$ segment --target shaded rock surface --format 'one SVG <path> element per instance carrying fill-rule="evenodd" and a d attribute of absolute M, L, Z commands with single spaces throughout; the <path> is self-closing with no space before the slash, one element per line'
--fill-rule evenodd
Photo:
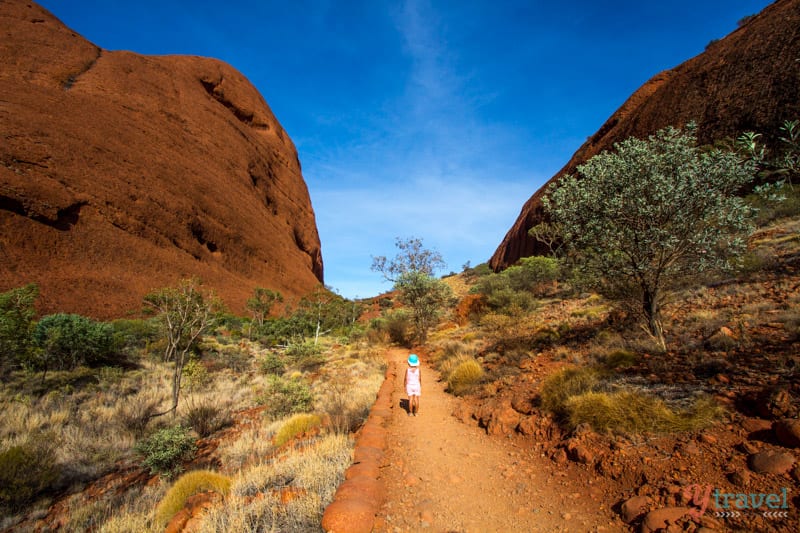
<path fill-rule="evenodd" d="M 186 277 L 199 277 L 235 311 L 241 311 L 256 285 L 277 290 L 290 299 L 307 293 L 323 280 L 323 264 L 315 218 L 295 147 L 261 95 L 242 74 L 218 60 L 186 56 L 144 56 L 129 52 L 104 50 L 82 38 L 37 4 L 21 0 L 0 1 L 0 58 L 4 67 L 0 72 L 2 137 L 0 152 L 0 291 L 35 281 L 41 286 L 40 312 L 76 312 L 104 319 L 140 308 L 142 295 Z"/>
<path fill-rule="evenodd" d="M 541 200 L 548 185 L 566 174 L 574 173 L 577 167 L 602 151 L 611 149 L 613 144 L 632 136 L 645 137 L 668 125 L 681 126 L 693 120 L 699 125 L 698 134 L 700 143 L 709 143 L 724 137 L 735 137 L 747 130 L 763 132 L 766 140 L 775 143 L 782 122 L 800 117 L 800 67 L 796 61 L 800 54 L 800 41 L 797 37 L 797 29 L 800 25 L 800 0 L 778 0 L 724 38 L 709 45 L 703 53 L 670 70 L 655 75 L 633 94 L 578 150 L 566 165 L 524 204 L 516 221 L 490 259 L 490 266 L 497 271 L 514 264 L 520 258 L 547 251 L 527 234 L 528 230 L 543 220 Z"/>

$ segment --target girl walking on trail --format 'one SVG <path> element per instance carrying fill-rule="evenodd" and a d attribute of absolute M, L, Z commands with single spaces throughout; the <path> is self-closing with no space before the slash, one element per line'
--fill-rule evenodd
<path fill-rule="evenodd" d="M 408 367 L 405 374 L 404 384 L 409 400 L 409 415 L 417 416 L 419 409 L 419 400 L 421 393 L 421 377 L 419 365 L 419 357 L 415 354 L 411 354 L 408 358 Z"/>

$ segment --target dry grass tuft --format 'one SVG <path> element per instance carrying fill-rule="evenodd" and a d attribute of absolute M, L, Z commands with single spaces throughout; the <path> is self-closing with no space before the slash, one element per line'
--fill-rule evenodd
<path fill-rule="evenodd" d="M 313 428 L 319 427 L 321 423 L 321 419 L 318 415 L 301 413 L 293 416 L 284 423 L 277 432 L 274 438 L 275 445 L 280 446 L 286 443 L 295 437 L 307 432 Z"/>
<path fill-rule="evenodd" d="M 575 427 L 583 423 L 588 423 L 597 431 L 629 434 L 652 433 L 667 433 L 697 430 L 709 426 L 724 416 L 725 411 L 710 398 L 702 398 L 695 401 L 691 408 L 681 411 L 675 411 L 661 400 L 637 391 L 619 391 L 610 393 L 604 392 L 588 392 L 568 398 L 565 403 L 565 409 L 570 426 Z"/>
<path fill-rule="evenodd" d="M 484 375 L 484 371 L 481 365 L 472 357 L 459 360 L 457 364 L 447 375 L 448 390 L 456 395 L 461 395 L 467 392 L 480 382 Z"/>
<path fill-rule="evenodd" d="M 219 531 L 255 532 L 270 531 L 318 531 L 324 509 L 332 500 L 337 487 L 343 480 L 343 471 L 351 464 L 353 440 L 347 435 L 331 434 L 300 450 L 294 450 L 277 460 L 246 469 L 234 478 L 230 495 L 225 505 L 210 510 L 199 528 L 200 533 L 215 533 Z M 284 506 L 281 505 L 275 491 L 288 487 L 292 488 L 296 498 Z"/>
<path fill-rule="evenodd" d="M 179 478 L 166 493 L 156 509 L 155 516 L 156 523 L 165 526 L 184 506 L 188 498 L 195 494 L 206 491 L 214 491 L 224 496 L 229 493 L 231 485 L 230 478 L 212 471 L 204 470 L 189 471 Z"/>
<path fill-rule="evenodd" d="M 541 407 L 546 410 L 562 416 L 567 414 L 566 405 L 569 398 L 597 390 L 600 384 L 600 373 L 595 369 L 586 367 L 582 368 L 568 367 L 551 374 L 542 384 L 540 391 Z"/>

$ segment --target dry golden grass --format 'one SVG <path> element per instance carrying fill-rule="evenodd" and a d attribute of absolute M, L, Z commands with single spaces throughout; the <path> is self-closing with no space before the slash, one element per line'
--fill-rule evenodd
<path fill-rule="evenodd" d="M 214 491 L 224 496 L 229 493 L 231 484 L 230 478 L 209 470 L 194 470 L 179 477 L 166 493 L 156 509 L 155 514 L 155 522 L 163 527 L 183 508 L 188 498 L 195 494 L 206 491 Z"/>
<path fill-rule="evenodd" d="M 321 420 L 319 416 L 314 414 L 300 413 L 291 417 L 283 423 L 275 435 L 274 442 L 276 446 L 281 446 L 290 440 L 312 429 L 320 426 Z"/>
<path fill-rule="evenodd" d="M 564 406 L 570 426 L 575 427 L 583 423 L 589 423 L 596 431 L 629 434 L 654 433 L 668 433 L 698 430 L 708 426 L 721 419 L 726 413 L 712 398 L 697 399 L 690 409 L 679 411 L 674 410 L 661 400 L 638 391 L 618 391 L 609 393 L 605 392 L 589 392 L 569 397 Z"/>
<path fill-rule="evenodd" d="M 199 529 L 199 533 L 209 533 L 221 531 L 254 532 L 271 531 L 318 531 L 324 507 L 331 502 L 336 489 L 343 479 L 343 473 L 352 460 L 353 441 L 350 436 L 331 434 L 304 448 L 294 450 L 283 457 L 242 470 L 233 480 L 231 494 L 224 505 L 213 509 L 206 515 Z M 274 491 L 289 487 L 297 497 L 285 506 L 280 505 Z"/>
<path fill-rule="evenodd" d="M 447 375 L 448 390 L 456 395 L 461 395 L 469 391 L 480 382 L 484 375 L 484 371 L 481 365 L 474 358 L 465 358 L 458 363 Z"/>
<path fill-rule="evenodd" d="M 598 387 L 601 377 L 596 369 L 585 367 L 566 367 L 548 376 L 542 384 L 540 391 L 541 405 L 543 409 L 563 416 L 566 411 L 566 404 L 569 398 L 594 391 Z"/>

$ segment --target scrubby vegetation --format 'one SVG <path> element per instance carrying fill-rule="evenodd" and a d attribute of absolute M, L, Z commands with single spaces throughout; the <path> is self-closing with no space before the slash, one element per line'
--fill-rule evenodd
<path fill-rule="evenodd" d="M 349 462 L 352 440 L 348 435 L 364 421 L 383 377 L 384 359 L 363 339 L 366 328 L 352 319 L 362 306 L 321 290 L 277 317 L 240 318 L 223 311 L 195 280 L 147 297 L 152 302 L 187 304 L 162 308 L 155 316 L 100 322 L 76 315 L 36 316 L 34 305 L 39 291 L 32 285 L 0 294 L 0 350 L 4 380 L 0 396 L 0 442 L 2 527 L 7 527 L 58 500 L 65 501 L 70 515 L 67 530 L 124 531 L 157 531 L 191 493 L 205 487 L 209 479 L 231 479 L 233 504 L 211 519 L 241 524 L 248 521 L 279 529 L 281 524 L 317 524 Z M 80 491 L 121 467 L 156 474 L 161 481 L 149 488 L 123 485 L 96 500 L 83 497 Z M 281 444 L 297 438 L 305 440 L 303 446 L 286 448 L 280 462 L 296 464 L 296 477 L 284 477 L 280 472 L 254 486 L 255 471 L 284 468 L 271 459 Z M 202 327 L 173 328 L 182 309 L 187 316 L 198 310 Z M 214 442 L 214 470 L 199 472 L 195 463 L 206 465 L 209 442 Z M 281 504 L 280 490 L 295 491 L 297 499 Z M 168 484 L 183 470 L 187 471 L 167 493 Z M 262 505 L 252 497 L 261 492 L 270 505 Z M 225 494 L 224 484 L 214 483 L 212 489 Z"/>
<path fill-rule="evenodd" d="M 578 240 L 573 218 L 592 213 L 562 214 L 530 231 L 552 255 L 526 259 L 498 274 L 483 264 L 439 280 L 431 275 L 444 264 L 439 254 L 423 249 L 420 239 L 397 240 L 401 252 L 393 262 L 377 257 L 375 268 L 394 278 L 394 292 L 369 301 L 351 302 L 322 286 L 298 302 L 285 302 L 280 294 L 260 288 L 248 304 L 251 317 L 236 317 L 193 281 L 148 296 L 154 314 L 105 322 L 64 314 L 36 317 L 37 286 L 29 285 L 0 294 L 0 499 L 5 527 L 37 515 L 58 497 L 70 512 L 67 530 L 157 531 L 190 494 L 207 486 L 225 496 L 225 504 L 213 507 L 199 527 L 205 531 L 315 530 L 350 460 L 352 433 L 364 420 L 384 375 L 381 347 L 390 342 L 412 348 L 438 369 L 448 391 L 463 398 L 481 424 L 490 424 L 477 411 L 507 404 L 521 419 L 554 421 L 553 435 L 584 435 L 586 428 L 605 438 L 643 440 L 666 434 L 695 434 L 746 413 L 775 419 L 800 415 L 798 382 L 800 216 L 796 160 L 786 151 L 768 159 L 753 135 L 738 140 L 738 156 L 725 155 L 723 164 L 755 169 L 759 191 L 725 189 L 701 237 L 679 243 L 672 237 L 679 226 L 664 224 L 659 233 L 668 243 L 643 257 L 659 256 L 672 245 L 691 251 L 669 268 L 650 270 L 658 261 L 628 268 L 620 258 L 621 245 L 610 248 L 584 242 L 608 233 L 586 233 Z M 93 500 L 82 499 L 80 491 L 116 469 L 158 473 L 160 482 L 107 492 Z M 674 184 L 643 192 L 648 210 L 628 220 L 706 219 L 668 209 Z M 651 153 L 653 145 L 636 145 L 654 164 L 673 149 L 709 164 L 711 148 L 697 146 L 672 129 L 658 140 L 671 146 Z M 630 280 L 651 275 L 667 276 L 650 287 Z M 181 308 L 199 320 L 176 327 Z M 796 141 L 796 125 L 785 125 L 786 146 Z M 736 236 L 729 229 L 743 229 L 740 253 L 732 254 Z M 571 185 L 582 196 L 592 181 L 578 180 Z M 168 491 L 171 479 L 183 469 L 188 472 Z M 600 203 L 613 204 L 610 187 Z M 605 273 L 586 264 L 614 266 Z M 511 431 L 535 431 L 521 424 Z"/>

